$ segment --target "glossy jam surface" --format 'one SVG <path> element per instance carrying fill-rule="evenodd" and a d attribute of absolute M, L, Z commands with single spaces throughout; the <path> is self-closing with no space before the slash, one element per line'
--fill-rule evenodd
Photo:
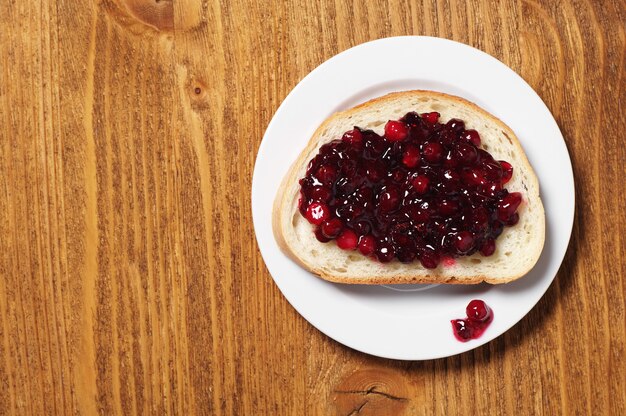
<path fill-rule="evenodd" d="M 494 314 L 490 307 L 483 300 L 471 300 L 466 308 L 467 319 L 455 319 L 451 321 L 454 335 L 456 339 L 462 342 L 466 342 L 472 339 L 479 338 L 484 332 L 493 320 Z"/>
<path fill-rule="evenodd" d="M 324 145 L 309 163 L 305 177 L 300 180 L 301 192 L 299 207 L 301 213 L 314 227 L 317 239 L 325 243 L 335 239 L 339 247 L 346 250 L 359 250 L 362 254 L 382 262 L 388 262 L 394 259 L 407 263 L 418 261 L 426 268 L 436 268 L 444 259 L 473 254 L 479 252 L 484 256 L 491 256 L 496 248 L 496 240 L 506 226 L 515 226 L 519 219 L 517 210 L 522 200 L 521 193 L 510 193 L 502 187 L 512 178 L 513 168 L 508 162 L 495 160 L 488 152 L 480 148 L 480 136 L 477 131 L 465 128 L 464 121 L 453 119 L 442 125 L 437 112 L 421 114 L 410 112 L 401 119 L 387 122 L 383 136 L 357 127 L 344 133 L 342 137 Z"/>

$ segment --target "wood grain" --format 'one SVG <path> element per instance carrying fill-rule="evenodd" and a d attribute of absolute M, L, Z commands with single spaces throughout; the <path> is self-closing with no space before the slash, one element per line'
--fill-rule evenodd
<path fill-rule="evenodd" d="M 200 414 L 223 415 L 297 414 L 348 415 L 423 414 L 626 414 L 626 228 L 624 175 L 626 4 L 620 0 L 555 2 L 544 0 L 459 2 L 455 1 L 284 2 L 270 6 L 262 2 L 181 0 L 103 0 L 99 1 L 5 0 L 0 5 L 0 414 Z M 459 356 L 427 362 L 399 362 L 371 357 L 351 350 L 322 335 L 297 314 L 274 285 L 257 250 L 251 218 L 250 187 L 255 154 L 270 118 L 288 92 L 313 68 L 340 51 L 375 38 L 407 34 L 439 36 L 465 42 L 497 57 L 524 77 L 545 101 L 562 129 L 572 159 L 576 180 L 576 216 L 570 248 L 555 282 L 537 306 L 512 330 L 481 348 Z"/>

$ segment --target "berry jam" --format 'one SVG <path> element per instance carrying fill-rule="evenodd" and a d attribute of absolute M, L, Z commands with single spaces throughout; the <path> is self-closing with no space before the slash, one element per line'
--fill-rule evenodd
<path fill-rule="evenodd" d="M 472 339 L 479 338 L 484 332 L 493 320 L 494 314 L 490 307 L 482 300 L 471 300 L 466 308 L 467 319 L 455 319 L 451 321 L 454 335 L 460 342 L 466 342 Z"/>
<path fill-rule="evenodd" d="M 309 163 L 305 177 L 300 180 L 301 194 L 298 210 L 314 226 L 317 239 L 322 242 L 334 240 L 341 249 L 356 250 L 383 263 L 396 259 L 404 263 L 419 261 L 425 268 L 436 268 L 443 259 L 471 255 L 477 252 L 484 256 L 491 256 L 497 247 L 495 241 L 505 227 L 513 226 L 520 220 L 517 211 L 523 197 L 519 192 L 510 193 L 503 187 L 513 176 L 513 167 L 508 162 L 495 160 L 488 152 L 480 148 L 480 135 L 476 130 L 466 129 L 463 120 L 455 119 L 440 124 L 438 112 L 420 114 L 409 112 L 399 120 L 388 121 L 382 137 L 371 130 L 363 130 L 357 127 L 344 133 L 342 137 L 321 146 L 318 153 Z"/>

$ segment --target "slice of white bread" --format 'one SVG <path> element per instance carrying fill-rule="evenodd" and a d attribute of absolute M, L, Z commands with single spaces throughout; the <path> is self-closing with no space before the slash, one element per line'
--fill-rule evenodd
<path fill-rule="evenodd" d="M 286 254 L 306 269 L 331 282 L 369 284 L 433 283 L 477 284 L 483 281 L 494 284 L 510 282 L 524 275 L 536 264 L 544 245 L 545 229 L 544 209 L 539 194 L 538 180 L 517 138 L 511 129 L 501 121 L 476 105 L 462 98 L 437 92 L 416 90 L 392 93 L 331 116 L 318 128 L 303 151 L 287 173 L 281 184 L 274 203 L 273 218 L 273 231 L 278 244 Z M 511 192 L 520 191 L 524 199 L 518 210 L 520 220 L 514 227 L 505 227 L 504 232 L 496 239 L 496 252 L 487 258 L 479 254 L 458 257 L 453 265 L 440 265 L 435 269 L 426 269 L 417 260 L 409 264 L 403 264 L 396 260 L 384 264 L 364 256 L 357 251 L 346 251 L 337 247 L 334 240 L 327 243 L 318 242 L 314 234 L 314 228 L 300 213 L 297 206 L 300 188 L 298 181 L 305 176 L 307 164 L 317 153 L 321 145 L 342 137 L 343 133 L 357 126 L 363 129 L 372 129 L 382 136 L 387 120 L 397 120 L 410 111 L 421 113 L 435 111 L 441 113 L 440 122 L 444 123 L 453 117 L 463 120 L 467 129 L 476 129 L 481 136 L 482 148 L 491 153 L 496 160 L 506 160 L 513 165 L 513 177 L 505 186 Z"/>

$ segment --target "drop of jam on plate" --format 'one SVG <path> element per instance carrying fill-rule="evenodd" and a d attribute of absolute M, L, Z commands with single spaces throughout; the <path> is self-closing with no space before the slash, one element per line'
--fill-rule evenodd
<path fill-rule="evenodd" d="M 363 255 L 383 263 L 395 260 L 405 263 L 420 262 L 424 268 L 437 268 L 440 264 L 453 267 L 455 258 L 479 253 L 483 256 L 492 256 L 496 250 L 496 240 L 505 227 L 513 227 L 519 220 L 518 208 L 524 200 L 519 192 L 510 192 L 503 186 L 512 179 L 514 168 L 509 162 L 495 160 L 481 145 L 480 133 L 473 129 L 466 129 L 464 121 L 454 118 L 444 123 L 440 122 L 440 114 L 436 112 L 422 113 L 410 112 L 400 119 L 387 121 L 382 136 L 373 131 L 357 127 L 345 132 L 341 138 L 322 145 L 317 155 L 309 162 L 305 177 L 300 180 L 299 212 L 313 225 L 316 238 L 324 244 L 333 240 L 343 250 L 357 250 Z"/>
<path fill-rule="evenodd" d="M 493 320 L 494 314 L 491 308 L 482 300 L 475 299 L 475 300 L 470 301 L 466 308 L 466 313 L 467 317 L 464 319 L 457 319 L 451 320 L 454 335 L 456 339 L 462 342 L 466 342 L 470 340 L 479 338 L 484 332 Z"/>

